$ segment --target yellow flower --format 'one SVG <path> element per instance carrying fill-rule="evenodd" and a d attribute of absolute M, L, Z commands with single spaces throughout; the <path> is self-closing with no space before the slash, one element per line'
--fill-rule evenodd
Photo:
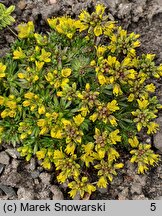
<path fill-rule="evenodd" d="M 64 89 L 68 84 L 69 80 L 68 78 L 63 78 L 61 83 L 61 87 Z M 55 88 L 57 88 L 56 86 Z"/>
<path fill-rule="evenodd" d="M 77 111 L 81 112 L 82 116 L 86 117 L 88 115 L 86 114 L 90 112 L 89 111 L 88 107 L 82 107 Z M 92 121 L 93 121 L 93 120 L 92 119 Z"/>
<path fill-rule="evenodd" d="M 98 116 L 98 113 L 94 113 L 88 118 L 92 121 L 95 122 Z"/>
<path fill-rule="evenodd" d="M 122 91 L 119 84 L 115 84 L 113 87 L 113 94 L 118 96 L 119 95 L 123 94 L 122 93 Z"/>
<path fill-rule="evenodd" d="M 34 31 L 34 25 L 32 21 L 27 22 L 29 23 L 25 23 L 18 25 L 17 30 L 18 28 L 18 36 L 20 39 L 27 38 L 33 35 Z"/>
<path fill-rule="evenodd" d="M 132 139 L 130 138 L 128 139 L 129 145 L 130 143 L 131 147 L 135 148 L 138 147 L 139 143 L 139 142 L 136 136 L 135 135 Z"/>
<path fill-rule="evenodd" d="M 141 163 L 138 163 L 138 174 L 141 174 L 139 173 L 143 174 L 144 172 L 148 170 L 148 168 L 145 164 Z"/>
<path fill-rule="evenodd" d="M 6 99 L 2 96 L 0 96 L 0 105 L 3 105 L 5 100 Z"/>
<path fill-rule="evenodd" d="M 66 69 L 62 69 L 61 74 L 63 77 L 67 77 L 70 76 L 71 73 L 71 69 L 69 68 L 64 68 Z"/>
<path fill-rule="evenodd" d="M 131 93 L 128 97 L 128 102 L 132 102 L 133 101 L 135 97 L 133 93 Z"/>
<path fill-rule="evenodd" d="M 31 104 L 29 100 L 25 100 L 23 103 L 23 106 L 26 107 L 30 106 L 30 104 Z"/>
<path fill-rule="evenodd" d="M 95 66 L 96 64 L 95 60 L 93 60 L 90 62 L 90 66 Z"/>
<path fill-rule="evenodd" d="M 141 100 L 137 99 L 138 104 L 140 109 L 142 110 L 146 109 L 149 104 L 149 101 L 144 99 L 145 100 Z"/>
<path fill-rule="evenodd" d="M 18 73 L 17 77 L 18 75 L 18 78 L 23 79 L 26 77 L 24 73 Z"/>
<path fill-rule="evenodd" d="M 40 119 L 37 121 L 37 125 L 40 127 L 44 127 L 46 124 L 46 120 L 44 119 Z"/>
<path fill-rule="evenodd" d="M 40 133 L 39 131 L 39 135 L 43 135 L 47 133 L 48 131 L 48 129 L 45 125 L 43 128 L 42 126 Z"/>
<path fill-rule="evenodd" d="M 44 168 L 49 170 L 51 168 L 51 164 L 49 158 L 45 158 L 43 162 L 41 164 Z"/>
<path fill-rule="evenodd" d="M 142 127 L 142 123 L 140 122 L 137 123 L 137 128 L 138 132 L 141 131 Z"/>
<path fill-rule="evenodd" d="M 104 148 L 100 148 L 100 150 L 99 148 L 97 152 L 100 160 L 104 158 L 105 156 L 106 151 L 105 150 Z"/>
<path fill-rule="evenodd" d="M 49 58 L 51 55 L 51 53 L 50 52 L 46 52 L 44 48 L 41 50 L 41 55 L 39 56 L 39 60 L 42 62 L 46 62 L 47 63 L 51 61 L 51 59 Z"/>
<path fill-rule="evenodd" d="M 115 117 L 111 115 L 110 114 L 109 118 L 108 118 L 112 126 L 117 126 L 117 121 Z"/>
<path fill-rule="evenodd" d="M 0 61 L 0 78 L 2 78 L 6 76 L 6 74 L 4 73 L 6 69 L 6 65 L 3 65 Z"/>
<path fill-rule="evenodd" d="M 13 59 L 22 59 L 26 57 L 25 52 L 24 54 L 21 48 L 22 47 L 17 47 L 19 48 L 13 52 Z"/>
<path fill-rule="evenodd" d="M 97 36 L 97 37 L 101 35 L 102 33 L 102 28 L 99 24 L 95 26 L 94 31 L 95 36 Z"/>
<path fill-rule="evenodd" d="M 7 101 L 6 104 L 6 106 L 10 108 L 11 109 L 16 109 L 17 105 L 15 101 Z"/>
<path fill-rule="evenodd" d="M 36 69 L 38 72 L 43 68 L 44 62 L 35 61 Z"/>
<path fill-rule="evenodd" d="M 145 86 L 146 90 L 147 91 L 151 92 L 155 92 L 156 87 L 155 86 L 152 82 L 151 84 L 149 84 Z"/>
<path fill-rule="evenodd" d="M 54 150 L 54 158 L 53 156 L 54 160 L 59 159 L 63 159 L 64 157 L 64 153 L 63 153 L 61 149 L 61 151 L 59 150 Z"/>
<path fill-rule="evenodd" d="M 90 142 L 88 144 L 84 145 L 84 149 L 86 154 L 91 154 L 94 147 L 94 143 Z"/>
<path fill-rule="evenodd" d="M 114 167 L 116 169 L 118 169 L 123 168 L 124 164 L 122 163 L 117 163 L 119 164 L 115 164 Z"/>
<path fill-rule="evenodd" d="M 83 10 L 79 16 L 79 19 L 84 22 L 89 22 L 91 17 L 89 13 L 87 11 Z"/>
<path fill-rule="evenodd" d="M 6 108 L 5 110 L 1 112 L 1 117 L 4 118 L 8 116 L 8 110 Z"/>
<path fill-rule="evenodd" d="M 91 184 L 87 184 L 87 192 L 90 194 L 96 190 L 96 187 L 95 186 Z"/>
<path fill-rule="evenodd" d="M 27 134 L 26 133 L 22 133 L 20 136 L 20 140 L 21 138 L 22 140 L 26 138 L 27 136 Z"/>
<path fill-rule="evenodd" d="M 116 144 L 116 142 L 120 142 L 121 140 L 121 136 L 118 135 L 119 131 L 117 128 L 114 132 L 113 130 L 109 135 L 109 139 L 110 138 L 112 144 Z"/>
<path fill-rule="evenodd" d="M 46 155 L 47 150 L 44 148 L 40 149 L 42 150 L 36 152 L 36 157 L 37 155 L 38 160 L 44 159 Z"/>
<path fill-rule="evenodd" d="M 149 122 L 147 125 L 148 130 L 147 133 L 148 134 L 156 133 L 159 128 L 159 125 L 157 123 L 153 122 Z"/>
<path fill-rule="evenodd" d="M 75 144 L 74 143 L 70 143 L 68 144 L 67 145 L 65 151 L 67 154 L 72 154 L 73 156 L 75 149 Z"/>
<path fill-rule="evenodd" d="M 63 138 L 62 130 L 57 128 L 58 127 L 55 127 L 51 129 L 51 136 L 52 138 L 61 139 Z"/>
<path fill-rule="evenodd" d="M 57 177 L 58 182 L 63 183 L 65 182 L 67 178 L 65 174 L 61 172 Z"/>
<path fill-rule="evenodd" d="M 102 18 L 102 14 L 103 15 L 106 8 L 103 4 L 97 4 L 95 8 L 95 12 L 98 16 L 99 14 L 100 20 Z"/>
<path fill-rule="evenodd" d="M 47 43 L 47 36 L 42 36 L 41 34 L 35 33 L 34 36 L 36 40 L 38 45 L 46 45 Z"/>
<path fill-rule="evenodd" d="M 102 85 L 106 84 L 106 79 L 104 75 L 100 73 L 100 75 L 99 73 L 97 77 L 98 77 L 99 84 L 100 83 Z"/>
<path fill-rule="evenodd" d="M 74 121 L 77 126 L 80 126 L 83 122 L 85 118 L 81 116 L 81 114 L 76 115 L 78 116 L 73 117 Z"/>
<path fill-rule="evenodd" d="M 26 92 L 28 93 L 25 93 L 24 98 L 31 99 L 34 97 L 34 93 L 30 92 Z"/>
<path fill-rule="evenodd" d="M 116 100 L 113 100 L 107 104 L 107 107 L 109 111 L 114 112 L 115 112 L 115 111 L 120 109 L 118 105 Z"/>
<path fill-rule="evenodd" d="M 67 125 L 71 125 L 71 122 L 69 120 L 62 118 L 61 121 L 66 128 Z"/>
<path fill-rule="evenodd" d="M 56 25 L 58 21 L 58 19 L 56 18 L 52 19 L 48 18 L 47 21 L 49 25 L 52 29 L 55 29 Z"/>
<path fill-rule="evenodd" d="M 115 158 L 119 158 L 120 155 L 119 154 L 114 148 L 110 147 L 108 150 L 108 161 L 112 161 L 117 159 Z"/>
<path fill-rule="evenodd" d="M 107 49 L 106 46 L 102 46 L 100 45 L 97 47 L 95 47 L 97 51 L 97 56 L 98 58 L 103 56 L 103 55 Z M 94 60 L 91 62 L 93 63 L 93 61 L 95 62 L 94 63 L 96 62 Z M 95 64 L 93 65 L 94 64 L 92 64 L 93 67 Z"/>
<path fill-rule="evenodd" d="M 97 184 L 98 187 L 101 188 L 106 188 L 108 183 L 107 182 L 106 178 L 103 176 L 101 176 L 98 181 Z"/>
<path fill-rule="evenodd" d="M 40 115 L 45 113 L 46 109 L 45 111 L 45 107 L 46 106 L 42 105 L 38 108 L 38 112 Z"/>

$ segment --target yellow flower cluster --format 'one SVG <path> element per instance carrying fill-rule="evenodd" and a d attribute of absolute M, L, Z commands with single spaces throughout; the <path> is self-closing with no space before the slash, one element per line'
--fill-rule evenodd
<path fill-rule="evenodd" d="M 54 162 L 58 182 L 62 183 L 67 182 L 70 196 L 74 198 L 78 191 L 82 199 L 86 194 L 90 195 L 98 187 L 106 187 L 117 174 L 117 170 L 123 168 L 124 164 L 120 162 L 119 150 L 123 145 L 128 147 L 126 154 L 130 153 L 130 161 L 138 165 L 137 172 L 142 173 L 148 170 L 150 166 L 156 165 L 160 157 L 152 151 L 150 144 L 140 143 L 137 138 L 139 132 L 145 132 L 149 135 L 156 133 L 159 128 L 158 124 L 154 121 L 157 116 L 158 110 L 162 108 L 155 94 L 156 86 L 152 83 L 152 79 L 159 79 L 162 75 L 162 65 L 156 66 L 153 60 L 155 56 L 151 54 L 136 55 L 136 48 L 140 46 L 139 36 L 134 33 L 129 34 L 120 27 L 116 26 L 114 21 L 110 21 L 105 14 L 105 5 L 97 4 L 93 13 L 83 10 L 77 20 L 66 16 L 48 19 L 48 23 L 53 30 L 46 35 L 35 33 L 33 21 L 19 25 L 17 29 L 19 41 L 15 43 L 8 57 L 0 60 L 0 141 L 9 142 L 15 144 L 19 143 L 18 151 L 28 161 L 35 155 L 45 169 L 51 169 Z M 94 175 L 90 175 L 93 169 Z"/>
<path fill-rule="evenodd" d="M 157 163 L 159 159 L 159 155 L 155 154 L 151 149 L 151 145 L 149 144 L 143 144 L 139 143 L 139 142 L 136 136 L 134 137 L 129 139 L 128 141 L 132 148 L 134 149 L 129 152 L 133 155 L 132 158 L 130 160 L 133 164 L 135 161 L 138 165 L 138 174 L 143 173 L 148 170 L 148 166 L 151 165 L 153 165 Z"/>

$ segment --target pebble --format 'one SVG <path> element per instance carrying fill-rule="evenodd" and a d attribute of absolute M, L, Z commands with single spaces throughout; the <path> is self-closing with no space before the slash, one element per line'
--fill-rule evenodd
<path fill-rule="evenodd" d="M 37 169 L 36 171 L 31 172 L 31 177 L 34 179 L 39 177 L 40 173 Z"/>
<path fill-rule="evenodd" d="M 36 169 L 36 162 L 35 158 L 31 158 L 29 168 L 32 172 L 33 171 Z"/>
<path fill-rule="evenodd" d="M 107 188 L 99 188 L 97 189 L 101 194 L 106 193 L 107 193 Z"/>
<path fill-rule="evenodd" d="M 141 194 L 142 192 L 142 186 L 141 185 L 137 183 L 133 183 L 131 187 L 131 193 L 134 194 L 134 193 Z"/>
<path fill-rule="evenodd" d="M 0 185 L 0 189 L 9 197 L 13 197 L 14 196 L 15 198 L 16 194 L 15 191 L 12 187 L 1 184 Z"/>
<path fill-rule="evenodd" d="M 17 150 L 12 148 L 10 148 L 5 150 L 8 154 L 9 156 L 15 159 L 19 157 L 20 157 L 19 151 L 18 153 Z"/>
<path fill-rule="evenodd" d="M 118 194 L 118 199 L 121 200 L 126 200 L 128 196 L 129 190 L 129 188 L 127 187 L 125 188 L 121 191 L 122 192 Z"/>
<path fill-rule="evenodd" d="M 10 160 L 10 158 L 6 152 L 5 151 L 1 151 L 3 152 L 0 152 L 0 163 L 3 164 L 8 165 Z"/>
<path fill-rule="evenodd" d="M 20 163 L 18 160 L 14 159 L 12 161 L 12 168 L 16 170 L 17 170 L 18 167 Z"/>
<path fill-rule="evenodd" d="M 27 189 L 29 188 L 20 187 L 17 192 L 18 198 L 18 200 L 33 200 L 34 198 L 34 191 Z"/>
<path fill-rule="evenodd" d="M 64 198 L 63 194 L 60 190 L 58 186 L 54 185 L 52 185 L 50 189 L 50 190 L 53 194 L 52 200 L 64 200 Z"/>
<path fill-rule="evenodd" d="M 162 139 L 162 116 L 159 116 L 156 120 L 156 121 L 160 126 L 160 130 L 155 134 L 153 138 L 154 142 L 154 146 L 158 149 L 160 154 L 162 154 L 162 141 L 161 143 Z"/>
<path fill-rule="evenodd" d="M 39 176 L 39 177 L 41 180 L 43 184 L 48 185 L 50 184 L 51 178 L 51 174 L 44 172 L 42 172 Z"/>
<path fill-rule="evenodd" d="M 5 166 L 4 164 L 0 164 L 0 173 L 1 175 L 3 171 Z"/>
<path fill-rule="evenodd" d="M 19 9 L 24 10 L 26 6 L 26 4 L 25 0 L 20 0 L 22 1 L 19 1 L 17 5 Z"/>
<path fill-rule="evenodd" d="M 52 4 L 56 4 L 57 2 L 57 0 L 49 0 L 49 3 Z"/>
<path fill-rule="evenodd" d="M 51 199 L 50 196 L 50 191 L 51 190 L 48 189 L 44 190 L 40 192 L 36 195 L 38 200 L 50 200 Z"/>

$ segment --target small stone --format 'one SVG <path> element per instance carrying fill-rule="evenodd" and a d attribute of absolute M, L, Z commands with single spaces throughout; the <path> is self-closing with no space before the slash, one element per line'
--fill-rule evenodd
<path fill-rule="evenodd" d="M 15 159 L 19 157 L 20 157 L 19 151 L 18 153 L 17 150 L 12 148 L 11 149 L 7 149 L 5 150 L 8 154 L 10 156 Z"/>
<path fill-rule="evenodd" d="M 107 193 L 107 188 L 99 188 L 97 189 L 100 193 L 104 194 L 102 193 Z"/>
<path fill-rule="evenodd" d="M 64 198 L 63 194 L 60 190 L 58 186 L 54 185 L 52 185 L 50 189 L 53 194 L 53 198 L 51 199 L 56 200 L 64 200 Z"/>
<path fill-rule="evenodd" d="M 155 134 L 153 138 L 154 139 L 153 143 L 154 141 L 154 146 L 158 149 L 160 154 L 162 154 L 162 116 L 159 116 L 156 120 L 156 121 L 159 125 L 160 127 L 159 131 Z"/>
<path fill-rule="evenodd" d="M 29 168 L 32 172 L 33 171 L 36 169 L 36 162 L 35 158 L 31 158 Z"/>
<path fill-rule="evenodd" d="M 13 36 L 6 34 L 5 37 L 7 42 L 9 43 L 13 43 L 15 40 Z"/>
<path fill-rule="evenodd" d="M 128 199 L 129 188 L 127 187 L 128 188 L 124 188 L 120 194 L 118 196 L 119 201 L 120 200 L 124 200 Z"/>
<path fill-rule="evenodd" d="M 80 194 L 81 193 L 77 192 L 73 199 L 74 200 L 80 200 L 81 198 Z"/>
<path fill-rule="evenodd" d="M 49 173 L 43 172 L 39 175 L 39 177 L 41 180 L 43 184 L 48 185 L 50 184 L 51 179 L 51 175 Z"/>
<path fill-rule="evenodd" d="M 131 187 L 131 193 L 134 194 L 134 193 L 141 194 L 142 192 L 142 186 L 141 185 L 137 183 L 133 183 Z"/>
<path fill-rule="evenodd" d="M 160 197 L 155 197 L 154 201 L 155 200 L 162 200 L 162 196 L 158 196 Z"/>
<path fill-rule="evenodd" d="M 49 3 L 52 4 L 56 4 L 57 2 L 57 0 L 49 0 Z"/>
<path fill-rule="evenodd" d="M 12 187 L 1 184 L 0 183 L 0 188 L 8 197 L 12 197 L 17 195 L 16 194 L 13 188 Z"/>
<path fill-rule="evenodd" d="M 143 195 L 134 195 L 132 198 L 132 200 L 148 200 L 148 198 Z"/>
<path fill-rule="evenodd" d="M 24 10 L 27 4 L 26 4 L 25 0 L 20 0 L 22 1 L 19 1 L 17 5 L 19 9 Z"/>
<path fill-rule="evenodd" d="M 50 191 L 51 190 L 47 189 L 42 191 L 38 194 L 37 193 L 37 198 L 40 200 L 50 200 Z"/>
<path fill-rule="evenodd" d="M 147 138 L 146 141 L 146 143 L 150 144 L 151 143 L 151 139 L 149 138 Z"/>
<path fill-rule="evenodd" d="M 31 177 L 34 179 L 39 177 L 40 173 L 38 170 L 36 171 L 31 172 Z"/>
<path fill-rule="evenodd" d="M 119 6 L 119 10 L 118 14 L 119 18 L 124 18 L 125 17 L 129 14 L 130 14 L 132 7 L 132 3 L 121 3 Z"/>
<path fill-rule="evenodd" d="M 9 156 L 8 155 L 5 151 L 1 151 L 3 152 L 0 152 L 0 163 L 3 164 L 8 165 L 10 160 Z"/>
<path fill-rule="evenodd" d="M 4 164 L 0 164 L 0 175 L 3 171 L 5 166 Z"/>
<path fill-rule="evenodd" d="M 34 191 L 27 189 L 29 188 L 20 187 L 17 192 L 18 198 L 18 200 L 33 200 L 34 198 Z"/>
<path fill-rule="evenodd" d="M 34 183 L 35 185 L 39 185 L 39 181 L 36 177 L 36 179 L 34 179 Z"/>
<path fill-rule="evenodd" d="M 17 170 L 18 167 L 20 163 L 18 160 L 13 159 L 12 162 L 12 168 L 16 170 Z"/>
<path fill-rule="evenodd" d="M 160 178 L 162 179 L 162 174 L 160 174 L 159 177 Z"/>

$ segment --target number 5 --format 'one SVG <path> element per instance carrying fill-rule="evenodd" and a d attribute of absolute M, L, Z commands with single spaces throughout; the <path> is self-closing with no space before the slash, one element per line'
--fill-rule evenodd
<path fill-rule="evenodd" d="M 155 211 L 156 209 L 156 203 L 151 203 L 150 209 L 151 211 Z"/>

